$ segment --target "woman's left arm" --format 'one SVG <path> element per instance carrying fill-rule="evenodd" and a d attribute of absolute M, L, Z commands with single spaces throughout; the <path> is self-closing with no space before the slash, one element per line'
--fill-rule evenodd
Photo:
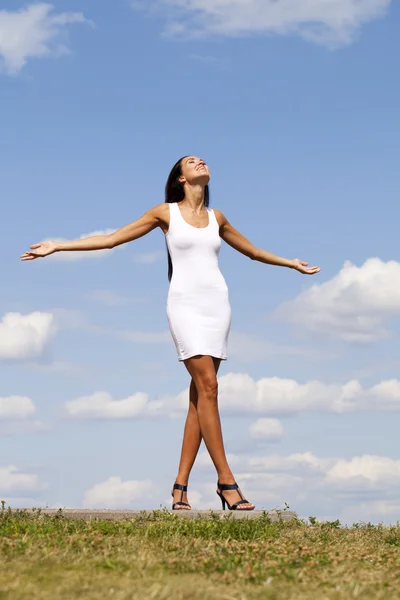
<path fill-rule="evenodd" d="M 280 257 L 261 249 L 256 248 L 252 243 L 230 224 L 226 217 L 220 211 L 215 210 L 217 221 L 220 227 L 220 236 L 227 244 L 251 259 L 267 264 L 291 268 L 296 270 L 303 274 L 313 275 L 319 272 L 320 268 L 316 266 L 312 267 L 308 267 L 308 263 L 302 261 L 298 259 L 288 259 Z"/>

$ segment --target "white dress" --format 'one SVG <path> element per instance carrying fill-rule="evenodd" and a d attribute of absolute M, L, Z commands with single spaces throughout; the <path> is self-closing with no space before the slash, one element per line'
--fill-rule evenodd
<path fill-rule="evenodd" d="M 166 238 L 173 266 L 173 273 L 169 289 L 167 303 L 167 314 L 171 333 L 175 343 L 180 361 L 199 355 L 206 355 L 227 360 L 227 343 L 231 320 L 231 311 L 227 285 L 218 265 L 218 257 L 221 245 L 218 222 L 212 209 L 207 209 L 209 220 L 208 226 L 201 228 L 194 227 L 185 221 L 177 203 L 170 203 L 170 223 Z"/>

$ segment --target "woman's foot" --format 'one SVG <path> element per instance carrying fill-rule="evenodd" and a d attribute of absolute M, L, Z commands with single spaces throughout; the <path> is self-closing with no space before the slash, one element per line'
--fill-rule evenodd
<path fill-rule="evenodd" d="M 223 504 L 223 509 L 225 506 L 225 501 L 230 510 L 254 510 L 255 505 L 247 501 L 243 495 L 240 489 L 235 482 L 228 484 L 217 482 L 217 493 L 221 499 Z"/>
<path fill-rule="evenodd" d="M 173 498 L 172 510 L 190 510 L 191 508 L 188 502 L 187 493 L 187 485 L 184 485 L 175 483 L 172 490 L 171 494 Z"/>

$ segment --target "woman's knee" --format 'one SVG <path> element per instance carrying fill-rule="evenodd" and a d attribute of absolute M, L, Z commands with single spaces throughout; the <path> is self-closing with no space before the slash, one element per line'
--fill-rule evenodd
<path fill-rule="evenodd" d="M 214 374 L 207 374 L 202 376 L 200 380 L 197 384 L 197 388 L 200 393 L 208 398 L 213 399 L 217 399 L 218 393 L 218 384 L 217 379 Z"/>

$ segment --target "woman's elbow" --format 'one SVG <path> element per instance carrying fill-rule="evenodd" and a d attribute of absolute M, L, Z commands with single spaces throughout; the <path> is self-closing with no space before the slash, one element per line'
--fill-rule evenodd
<path fill-rule="evenodd" d="M 256 262 L 259 258 L 259 249 L 255 247 L 252 247 L 249 252 L 248 255 L 251 260 L 256 260 Z"/>
<path fill-rule="evenodd" d="M 112 233 L 105 236 L 105 238 L 104 245 L 105 249 L 112 249 L 119 245 L 119 243 L 117 237 L 116 238 L 115 234 Z"/>

